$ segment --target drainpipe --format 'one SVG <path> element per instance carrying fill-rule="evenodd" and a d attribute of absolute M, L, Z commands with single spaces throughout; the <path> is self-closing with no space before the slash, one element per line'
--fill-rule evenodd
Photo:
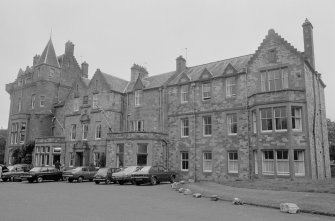
<path fill-rule="evenodd" d="M 315 83 L 314 72 L 312 72 L 313 87 L 314 103 L 314 109 L 313 126 L 313 132 L 314 146 L 314 150 L 315 166 L 316 178 L 317 180 L 319 176 L 318 173 L 318 168 L 317 155 L 316 138 L 315 132 L 316 116 L 316 107 L 317 109 L 316 102 L 315 87 Z"/>
<path fill-rule="evenodd" d="M 193 140 L 194 148 L 194 181 L 195 183 L 197 178 L 196 175 L 197 170 L 196 167 L 196 155 L 197 157 L 196 150 L 196 121 L 195 104 L 195 83 L 192 83 L 191 86 L 193 89 L 193 109 L 194 125 L 194 142 Z"/>
<path fill-rule="evenodd" d="M 249 88 L 247 84 L 248 84 L 248 68 L 245 68 L 246 76 L 246 90 L 247 88 L 246 97 L 246 106 L 247 122 L 248 136 L 247 143 L 248 141 L 249 157 L 249 179 L 253 180 L 253 175 L 252 171 L 254 171 L 251 169 L 253 164 L 253 152 L 251 149 L 250 143 L 251 135 L 253 132 L 253 128 L 250 128 L 250 120 L 249 105 L 249 101 L 248 96 Z"/>

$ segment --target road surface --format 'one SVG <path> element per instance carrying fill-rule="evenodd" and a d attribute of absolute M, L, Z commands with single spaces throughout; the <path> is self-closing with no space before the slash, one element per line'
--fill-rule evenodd
<path fill-rule="evenodd" d="M 269 220 L 273 221 L 300 220 L 308 221 L 311 220 L 334 220 L 334 217 L 320 216 L 308 214 L 289 214 L 281 213 L 280 210 L 250 206 L 236 206 L 228 202 L 219 201 L 215 202 L 205 198 L 198 199 L 178 193 L 170 188 L 170 184 L 162 184 L 155 186 L 145 186 L 123 185 L 121 186 L 117 184 L 107 185 L 102 184 L 98 185 L 91 182 L 78 183 L 54 182 L 35 183 L 31 184 L 24 182 L 2 182 L 0 185 L 0 221 L 56 221 L 60 220 L 65 221 L 69 220 L 74 221 L 104 221 L 108 220 L 119 221 L 149 221 L 153 220 L 186 221 L 220 221 L 224 220 L 245 221 L 256 221 Z"/>

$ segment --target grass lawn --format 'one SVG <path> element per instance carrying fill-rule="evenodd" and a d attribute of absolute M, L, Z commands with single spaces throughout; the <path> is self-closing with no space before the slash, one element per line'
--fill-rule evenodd
<path fill-rule="evenodd" d="M 279 191 L 281 190 L 299 192 L 309 192 L 328 193 L 335 194 L 335 178 L 331 178 L 333 179 L 320 181 L 314 180 L 297 179 L 292 181 L 289 179 L 256 179 L 252 181 L 250 180 L 245 180 L 241 181 L 237 179 L 238 180 L 230 180 L 220 181 L 221 184 L 233 187 L 242 188 L 256 189 L 271 190 L 275 190 Z"/>

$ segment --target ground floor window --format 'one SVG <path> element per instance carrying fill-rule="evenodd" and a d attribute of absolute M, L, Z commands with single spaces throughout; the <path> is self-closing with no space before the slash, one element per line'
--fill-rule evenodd
<path fill-rule="evenodd" d="M 274 173 L 274 151 L 270 150 L 272 151 L 263 151 L 262 166 L 262 173 L 265 175 L 273 175 Z"/>
<path fill-rule="evenodd" d="M 203 155 L 203 172 L 212 172 L 212 152 L 204 152 Z"/>
<path fill-rule="evenodd" d="M 147 158 L 148 154 L 147 145 L 149 144 L 143 143 L 139 143 L 138 146 L 137 161 L 137 165 L 140 166 L 146 166 L 147 164 Z"/>
<path fill-rule="evenodd" d="M 48 146 L 36 146 L 35 149 L 35 166 L 49 166 L 50 164 L 50 147 Z"/>
<path fill-rule="evenodd" d="M 288 150 L 278 150 L 276 151 L 277 169 L 277 174 L 280 175 L 289 175 L 289 165 Z"/>
<path fill-rule="evenodd" d="M 295 150 L 294 153 L 294 161 L 295 175 L 298 176 L 305 176 L 305 170 L 304 155 L 304 151 L 302 150 Z"/>
<path fill-rule="evenodd" d="M 254 170 L 255 174 L 258 174 L 258 157 L 257 150 L 255 150 L 253 151 L 254 161 Z"/>
<path fill-rule="evenodd" d="M 238 173 L 238 155 L 237 151 L 230 151 L 232 152 L 228 152 L 228 172 L 231 173 Z"/>
<path fill-rule="evenodd" d="M 75 153 L 71 152 L 69 154 L 69 166 L 72 167 L 74 166 L 74 154 Z"/>
<path fill-rule="evenodd" d="M 118 168 L 124 167 L 124 144 L 117 144 L 117 150 L 116 161 L 117 165 L 115 166 Z"/>
<path fill-rule="evenodd" d="M 95 167 L 99 167 L 100 157 L 100 152 L 95 152 L 94 154 L 94 158 L 93 161 L 95 162 L 93 162 Z"/>
<path fill-rule="evenodd" d="M 181 171 L 188 171 L 189 169 L 189 156 L 188 152 L 181 152 Z"/>

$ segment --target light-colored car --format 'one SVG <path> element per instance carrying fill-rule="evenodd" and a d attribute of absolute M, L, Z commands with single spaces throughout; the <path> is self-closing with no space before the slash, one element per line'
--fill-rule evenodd
<path fill-rule="evenodd" d="M 82 166 L 84 167 L 77 167 L 73 169 L 69 170 L 63 172 L 63 178 L 67 180 L 68 182 L 72 182 L 75 180 L 77 180 L 77 182 L 81 182 L 85 180 L 93 181 L 94 175 L 96 174 L 97 170 L 96 168 L 92 167 L 88 167 Z"/>
<path fill-rule="evenodd" d="M 131 182 L 131 174 L 137 171 L 143 167 L 141 166 L 129 166 L 122 169 L 118 172 L 112 174 L 112 179 L 117 182 L 121 185 L 122 185 L 127 182 Z"/>

